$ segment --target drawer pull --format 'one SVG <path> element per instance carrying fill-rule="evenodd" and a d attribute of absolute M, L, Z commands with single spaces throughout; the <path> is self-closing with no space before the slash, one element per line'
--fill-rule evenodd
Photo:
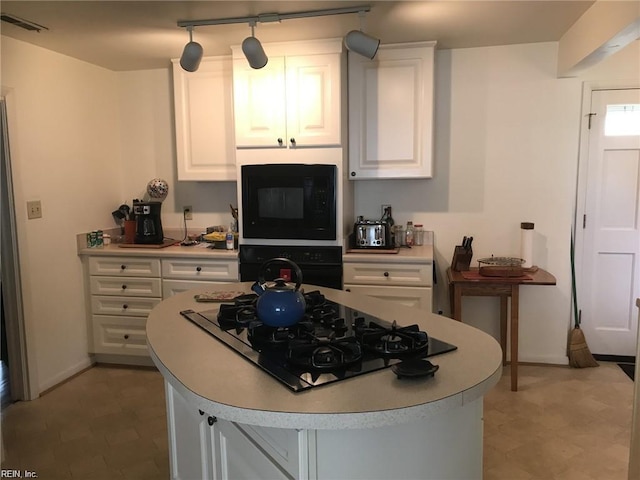
<path fill-rule="evenodd" d="M 203 269 L 199 266 L 197 268 L 196 266 L 196 271 L 199 272 Z"/>
<path fill-rule="evenodd" d="M 122 285 L 122 290 L 126 290 L 127 289 L 127 285 L 122 284 L 124 285 Z"/>
<path fill-rule="evenodd" d="M 126 335 L 125 333 L 124 338 L 126 341 L 129 337 L 129 335 L 127 334 Z"/>
<path fill-rule="evenodd" d="M 382 274 L 386 277 L 389 277 L 389 273 L 390 272 L 386 271 Z"/>
<path fill-rule="evenodd" d="M 126 269 L 126 265 L 123 264 L 120 266 L 121 270 L 125 270 Z"/>
<path fill-rule="evenodd" d="M 282 138 L 278 138 L 277 141 L 280 147 L 281 146 L 283 145 L 283 140 Z"/>
<path fill-rule="evenodd" d="M 347 292 L 350 292 L 352 290 L 348 288 L 344 290 Z"/>
<path fill-rule="evenodd" d="M 217 421 L 217 418 L 214 416 L 209 416 L 207 419 L 209 426 L 213 426 Z"/>
<path fill-rule="evenodd" d="M 127 304 L 123 304 L 123 309 L 127 309 L 128 307 L 128 305 Z"/>
<path fill-rule="evenodd" d="M 203 416 L 205 412 L 201 410 L 198 410 L 199 414 L 202 416 Z"/>

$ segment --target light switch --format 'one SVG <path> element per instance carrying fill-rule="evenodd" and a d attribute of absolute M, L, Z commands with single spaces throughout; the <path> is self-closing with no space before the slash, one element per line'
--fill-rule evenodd
<path fill-rule="evenodd" d="M 41 201 L 37 200 L 35 201 L 28 201 L 27 204 L 27 209 L 28 219 L 33 219 L 42 218 L 42 214 Z"/>

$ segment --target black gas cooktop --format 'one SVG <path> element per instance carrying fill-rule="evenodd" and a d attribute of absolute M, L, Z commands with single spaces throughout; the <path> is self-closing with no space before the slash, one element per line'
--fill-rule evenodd
<path fill-rule="evenodd" d="M 179 312 L 186 318 L 197 325 L 296 392 L 363 374 L 383 369 L 407 360 L 421 359 L 456 350 L 456 346 L 429 336 L 416 325 L 401 326 L 326 299 L 318 290 L 304 294 L 307 307 L 305 317 L 292 327 L 280 328 L 266 326 L 259 321 L 255 308 L 256 295 L 251 294 L 238 297 L 231 304 L 221 304 L 220 308 L 199 312 L 188 310 Z"/>

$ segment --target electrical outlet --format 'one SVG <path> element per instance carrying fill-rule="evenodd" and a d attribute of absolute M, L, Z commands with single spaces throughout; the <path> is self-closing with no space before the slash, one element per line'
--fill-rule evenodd
<path fill-rule="evenodd" d="M 37 200 L 35 201 L 28 201 L 27 204 L 27 209 L 28 219 L 33 219 L 42 218 L 42 214 L 41 201 Z"/>
<path fill-rule="evenodd" d="M 382 204 L 381 207 L 381 215 L 384 216 L 385 212 L 385 211 L 387 208 L 391 208 L 391 205 L 386 204 Z"/>
<path fill-rule="evenodd" d="M 184 206 L 183 209 L 184 219 L 187 220 L 192 220 L 193 218 L 192 213 L 192 207 L 190 206 Z"/>

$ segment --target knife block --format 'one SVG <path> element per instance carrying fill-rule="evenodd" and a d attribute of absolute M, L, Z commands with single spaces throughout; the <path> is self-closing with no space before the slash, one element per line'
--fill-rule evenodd
<path fill-rule="evenodd" d="M 455 247 L 451 264 L 451 269 L 454 271 L 469 271 L 471 262 L 473 255 L 472 249 L 465 249 L 462 245 L 455 246 Z"/>

